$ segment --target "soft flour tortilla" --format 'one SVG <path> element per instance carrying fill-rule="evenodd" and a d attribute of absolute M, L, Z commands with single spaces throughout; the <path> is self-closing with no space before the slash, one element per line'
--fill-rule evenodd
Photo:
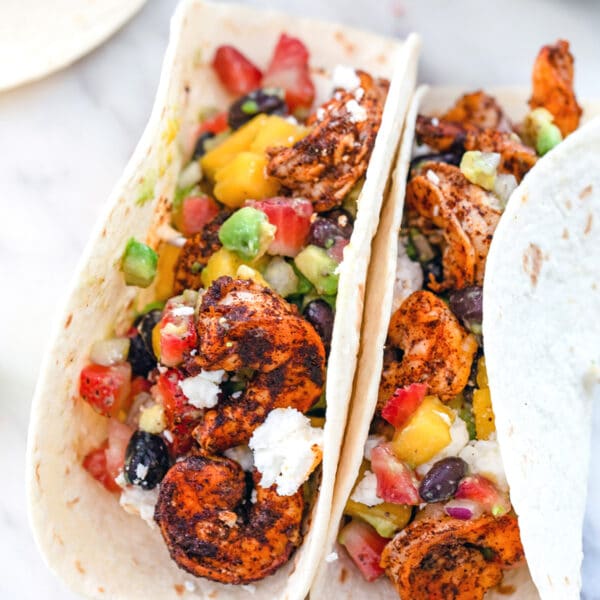
<path fill-rule="evenodd" d="M 6 90 L 40 78 L 67 66 L 88 52 L 97 47 L 140 10 L 147 0 L 3 0 L 0 12 L 2 19 L 0 26 L 0 56 L 4 57 L 0 64 L 0 90 Z"/>
<path fill-rule="evenodd" d="M 73 589 L 89 597 L 117 599 L 180 598 L 245 598 L 253 591 L 258 598 L 304 599 L 317 566 L 329 520 L 335 474 L 346 417 L 357 353 L 365 283 L 370 247 L 394 154 L 388 149 L 397 147 L 404 115 L 415 83 L 418 39 L 412 35 L 405 43 L 340 26 L 241 7 L 190 0 L 182 4 L 174 17 L 160 85 L 150 122 L 121 180 L 114 191 L 83 258 L 45 359 L 32 408 L 28 454 L 28 489 L 31 519 L 37 541 L 51 568 Z M 313 65 L 329 69 L 344 63 L 391 79 L 388 100 L 361 196 L 354 231 L 340 274 L 337 310 L 327 374 L 328 417 L 325 427 L 322 483 L 303 544 L 289 563 L 273 576 L 251 586 L 227 586 L 192 577 L 172 563 L 158 529 L 152 530 L 139 518 L 124 513 L 115 496 L 105 491 L 81 466 L 82 457 L 106 437 L 107 420 L 77 398 L 80 369 L 88 362 L 88 351 L 92 342 L 128 325 L 137 290 L 126 287 L 118 265 L 127 240 L 131 235 L 157 245 L 157 228 L 168 219 L 168 209 L 182 161 L 180 145 L 188 143 L 190 130 L 203 106 L 227 106 L 230 101 L 209 64 L 215 49 L 220 44 L 233 43 L 259 65 L 265 65 L 279 36 L 283 30 L 302 39 L 311 51 Z M 318 89 L 331 88 L 321 70 L 315 68 L 313 73 Z"/>
<path fill-rule="evenodd" d="M 530 564 L 536 567 L 536 582 L 544 594 L 549 584 L 541 585 L 540 578 L 551 572 L 543 550 L 550 547 L 557 552 L 555 566 L 567 556 L 571 556 L 559 572 L 566 572 L 574 590 L 580 587 L 579 568 L 581 560 L 581 525 L 584 511 L 588 448 L 588 436 L 571 440 L 571 429 L 558 426 L 568 413 L 570 402 L 563 404 L 565 416 L 557 411 L 544 417 L 547 394 L 542 395 L 539 404 L 529 404 L 529 412 L 517 409 L 522 399 L 553 385 L 546 377 L 551 371 L 544 365 L 544 354 L 550 346 L 539 346 L 542 340 L 531 337 L 533 327 L 523 327 L 521 323 L 539 322 L 539 315 L 558 295 L 557 289 L 538 296 L 548 301 L 543 308 L 530 304 L 521 308 L 527 315 L 504 316 L 504 326 L 496 324 L 497 319 L 491 316 L 502 311 L 504 297 L 514 309 L 513 299 L 530 293 L 524 282 L 515 283 L 514 272 L 523 266 L 499 261 L 508 246 L 524 234 L 512 223 L 511 216 L 518 206 L 520 190 L 532 188 L 545 179 L 546 185 L 529 194 L 531 208 L 544 215 L 543 200 L 550 190 L 566 188 L 564 173 L 570 169 L 570 163 L 558 170 L 557 166 L 572 150 L 575 139 L 581 147 L 590 135 L 585 130 L 574 135 L 533 169 L 511 200 L 494 238 L 486 270 L 484 322 L 486 356 L 499 439 L 514 506 L 519 517 L 525 550 Z M 391 311 L 406 178 L 414 140 L 414 127 L 417 114 L 442 114 L 468 89 L 455 86 L 417 89 L 408 113 L 394 175 L 393 187 L 384 204 L 380 226 L 373 244 L 372 261 L 369 269 L 359 364 L 335 490 L 331 521 L 320 569 L 311 590 L 311 598 L 343 597 L 349 599 L 393 600 L 398 596 L 388 579 L 383 577 L 372 583 L 366 582 L 336 540 L 344 507 L 355 483 L 363 457 L 364 444 L 375 409 L 383 363 L 383 352 Z M 506 573 L 501 589 L 488 591 L 487 599 L 506 599 L 533 600 L 540 597 L 527 571 L 527 567 Z M 495 88 L 486 91 L 495 96 L 511 118 L 518 122 L 527 112 L 528 89 Z M 526 222 L 538 232 L 537 237 L 547 241 L 540 247 L 551 248 L 559 243 L 559 236 L 551 237 L 532 215 Z M 580 470 L 577 485 L 567 486 L 565 476 L 574 460 Z M 569 284 L 579 271 L 571 263 L 582 256 L 573 252 L 569 266 L 561 270 Z M 600 104 L 586 104 L 583 122 L 600 112 Z M 559 519 L 551 504 L 544 505 L 550 495 L 565 511 Z M 580 347 L 581 354 L 588 350 L 588 366 L 592 358 L 591 335 Z M 533 364 L 543 366 L 537 369 L 525 395 L 523 383 L 534 369 Z M 589 268 L 599 263 L 591 249 L 585 254 Z M 583 230 L 574 226 L 571 244 L 577 246 Z M 563 453 L 562 463 L 548 461 L 550 446 L 555 454 Z M 526 474 L 519 459 L 524 453 L 530 458 Z M 555 330 L 567 327 L 568 320 L 561 315 Z M 552 346 L 566 352 L 567 345 L 557 344 L 558 332 Z M 509 441 L 506 431 L 509 415 L 513 433 Z M 539 462 L 543 465 L 532 484 L 532 474 Z M 578 160 L 592 167 L 584 152 Z M 571 534 L 563 537 L 566 529 L 561 523 L 569 523 Z M 545 487 L 550 491 L 542 496 L 534 491 Z M 537 359 L 532 344 L 542 348 Z M 558 593 L 543 598 L 568 598 Z M 585 279 L 575 290 L 591 284 Z M 560 527 L 560 544 L 555 543 L 559 536 L 554 522 Z M 570 398 L 581 388 L 573 385 Z M 581 421 L 571 422 L 575 432 Z M 600 365 L 599 353 L 594 357 Z M 522 344 L 529 338 L 530 346 Z M 506 357 L 511 354 L 510 367 Z"/>
<path fill-rule="evenodd" d="M 488 376 L 493 392 L 496 426 L 514 506 L 520 517 L 521 535 L 533 578 L 544 600 L 574 600 L 580 598 L 582 549 L 582 529 L 586 500 L 593 398 L 600 401 L 600 117 L 573 134 L 538 163 L 513 195 L 497 230 L 488 259 L 484 300 L 484 331 Z"/>

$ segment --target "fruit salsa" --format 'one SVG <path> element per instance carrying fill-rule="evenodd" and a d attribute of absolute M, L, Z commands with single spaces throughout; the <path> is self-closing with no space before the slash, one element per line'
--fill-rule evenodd
<path fill-rule="evenodd" d="M 119 493 L 121 506 L 159 527 L 172 557 L 183 570 L 217 581 L 237 584 L 260 580 L 285 563 L 302 540 L 302 521 L 315 494 L 323 444 L 325 367 L 332 335 L 340 264 L 352 235 L 358 197 L 379 127 L 388 83 L 340 65 L 332 75 L 332 97 L 315 109 L 315 88 L 310 76 L 308 51 L 300 40 L 282 33 L 264 73 L 233 46 L 220 46 L 211 63 L 222 85 L 236 98 L 227 110 L 203 108 L 174 194 L 169 225 L 161 228 L 161 242 L 156 249 L 132 237 L 124 249 L 120 267 L 127 285 L 150 289 L 153 298 L 123 335 L 95 342 L 80 378 L 80 397 L 109 420 L 108 440 L 85 456 L 82 466 L 109 491 Z M 205 550 L 219 536 L 219 548 Z"/>
<path fill-rule="evenodd" d="M 421 599 L 478 598 L 502 581 L 503 571 L 524 563 L 517 518 L 512 508 L 495 432 L 494 415 L 486 371 L 482 330 L 482 304 L 485 263 L 495 229 L 510 195 L 536 161 L 578 126 L 581 111 L 572 89 L 573 61 L 567 42 L 542 48 L 535 63 L 530 111 L 521 125 L 512 124 L 495 99 L 481 91 L 463 95 L 443 116 L 417 116 L 415 156 L 410 165 L 397 264 L 393 306 L 384 355 L 377 407 L 365 446 L 363 464 L 344 511 L 346 515 L 338 539 L 367 582 L 386 574 L 402 598 Z"/>

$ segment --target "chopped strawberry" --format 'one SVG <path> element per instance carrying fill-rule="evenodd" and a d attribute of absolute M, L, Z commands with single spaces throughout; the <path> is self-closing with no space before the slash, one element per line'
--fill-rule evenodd
<path fill-rule="evenodd" d="M 262 75 L 261 71 L 249 60 L 233 46 L 225 45 L 217 48 L 212 65 L 222 83 L 230 93 L 240 96 L 246 94 L 260 86 Z"/>
<path fill-rule="evenodd" d="M 113 417 L 124 416 L 130 405 L 131 367 L 130 363 L 124 363 L 108 366 L 97 365 L 92 363 L 83 368 L 80 374 L 80 380 L 79 389 L 81 397 L 93 407 L 96 411 L 105 416 Z"/>
<path fill-rule="evenodd" d="M 203 230 L 206 224 L 212 220 L 219 212 L 219 206 L 213 199 L 206 195 L 200 196 L 189 196 L 183 200 L 177 225 L 184 236 L 189 237 Z"/>
<path fill-rule="evenodd" d="M 390 443 L 381 443 L 371 451 L 371 467 L 377 478 L 377 496 L 387 502 L 399 504 L 416 505 L 421 502 L 418 491 L 418 482 L 414 473 L 410 467 L 396 457 Z"/>
<path fill-rule="evenodd" d="M 284 89 L 286 102 L 292 113 L 298 108 L 309 109 L 315 97 L 315 88 L 310 76 L 308 64 L 309 53 L 306 47 L 299 39 L 288 36 L 284 33 L 280 36 L 270 64 L 262 80 L 262 87 L 278 87 Z"/>
<path fill-rule="evenodd" d="M 422 402 L 427 392 L 427 384 L 416 383 L 405 387 L 397 389 L 382 409 L 381 416 L 396 428 L 400 428 L 406 423 Z"/>
<path fill-rule="evenodd" d="M 506 495 L 499 491 L 491 481 L 482 475 L 472 475 L 466 477 L 460 481 L 455 497 L 457 499 L 466 499 L 474 501 L 481 505 L 486 512 L 489 512 L 495 516 L 501 516 L 510 511 L 511 507 L 510 501 Z"/>
<path fill-rule="evenodd" d="M 375 580 L 384 573 L 384 569 L 380 567 L 381 556 L 383 551 L 389 540 L 380 536 L 373 528 L 364 522 L 353 519 L 340 531 L 339 538 L 339 543 L 343 545 L 365 579 L 370 582 Z"/>
<path fill-rule="evenodd" d="M 216 135 L 223 132 L 228 129 L 228 120 L 227 122 L 228 114 L 226 110 L 202 121 L 195 131 L 195 142 L 204 132 L 209 132 Z"/>
<path fill-rule="evenodd" d="M 246 204 L 266 213 L 270 223 L 277 228 L 275 236 L 268 249 L 268 254 L 295 257 L 306 243 L 310 229 L 310 220 L 313 212 L 312 203 L 308 200 L 299 198 L 275 197 L 259 201 L 247 201 Z"/>
<path fill-rule="evenodd" d="M 127 426 L 115 419 L 111 419 L 108 432 L 109 438 L 98 448 L 88 453 L 83 460 L 83 467 L 108 490 L 112 492 L 118 492 L 121 488 L 116 484 L 115 480 L 123 466 L 127 445 L 132 434 L 132 430 Z"/>
<path fill-rule="evenodd" d="M 153 391 L 157 399 L 164 407 L 168 431 L 172 434 L 173 441 L 168 440 L 173 456 L 177 457 L 189 451 L 193 444 L 192 431 L 199 423 L 202 417 L 202 411 L 189 404 L 187 398 L 178 383 L 183 379 L 183 375 L 178 369 L 170 369 L 158 377 L 157 383 Z"/>
<path fill-rule="evenodd" d="M 343 261 L 343 251 L 345 247 L 349 244 L 349 240 L 341 237 L 337 237 L 331 247 L 327 249 L 327 254 L 337 262 L 340 263 Z"/>
<path fill-rule="evenodd" d="M 115 419 L 111 419 L 109 423 L 108 432 L 108 446 L 106 450 L 106 466 L 107 472 L 113 479 L 117 477 L 119 473 L 123 468 L 127 446 L 133 433 L 133 429 Z"/>
<path fill-rule="evenodd" d="M 159 326 L 160 362 L 164 365 L 172 367 L 181 363 L 186 355 L 196 347 L 197 337 L 194 315 L 194 307 L 186 305 L 182 297 L 178 296 L 170 299 L 165 306 Z"/>

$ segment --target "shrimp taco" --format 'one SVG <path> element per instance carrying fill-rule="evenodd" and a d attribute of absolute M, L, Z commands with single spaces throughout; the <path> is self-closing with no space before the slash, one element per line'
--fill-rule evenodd
<path fill-rule="evenodd" d="M 30 512 L 37 540 L 50 566 L 76 591 L 95 598 L 247 597 L 304 598 L 316 569 L 328 523 L 335 475 L 356 360 L 367 266 L 388 175 L 415 79 L 418 39 L 402 42 L 335 25 L 240 7 L 189 0 L 176 12 L 156 102 L 148 127 L 86 251 L 44 365 L 33 406 L 28 460 Z"/>
<path fill-rule="evenodd" d="M 456 91 L 419 89 L 409 111 L 391 194 L 385 204 L 370 267 L 357 381 L 335 491 L 332 518 L 324 558 L 310 597 L 433 599 L 538 598 L 538 589 L 545 598 L 579 598 L 583 502 L 552 513 L 556 496 L 545 507 L 538 499 L 523 501 L 525 487 L 531 493 L 518 462 L 525 460 L 515 452 L 500 453 L 500 445 L 510 445 L 528 428 L 530 471 L 542 462 L 537 485 L 558 473 L 545 467 L 546 445 L 533 442 L 537 433 L 548 443 L 560 428 L 540 432 L 550 421 L 531 411 L 520 424 L 497 407 L 507 401 L 519 418 L 519 380 L 510 372 L 497 379 L 505 357 L 493 353 L 511 351 L 496 332 L 488 348 L 488 333 L 499 328 L 510 338 L 511 323 L 503 322 L 495 301 L 485 301 L 495 312 L 482 323 L 482 302 L 492 284 L 508 292 L 512 275 L 506 266 L 500 282 L 489 284 L 500 274 L 486 269 L 486 259 L 509 197 L 512 206 L 538 160 L 547 165 L 557 144 L 578 127 L 582 111 L 573 92 L 573 61 L 567 41 L 542 48 L 535 62 L 528 113 L 526 93 L 504 90 L 492 95 L 479 91 L 458 97 Z M 551 545 L 558 534 L 547 525 L 566 512 L 571 520 L 559 526 L 573 528 L 568 543 L 557 553 L 570 559 L 545 563 L 544 544 Z M 542 258 L 529 252 L 526 267 L 532 273 Z M 587 469 L 587 448 L 570 456 Z M 512 381 L 510 402 L 505 396 L 507 387 L 495 389 L 494 381 Z M 559 188 L 564 167 L 548 179 Z M 504 224 L 503 240 L 510 240 L 512 222 Z M 494 379 L 488 380 L 487 359 L 495 366 Z M 585 478 L 574 489 L 585 499 Z M 536 521 L 535 537 L 526 526 L 530 519 Z M 509 484 L 514 484 L 520 495 L 512 499 Z M 529 369 L 535 369 L 535 354 L 529 354 Z M 511 324 L 523 334 L 523 320 Z M 535 579 L 535 586 L 528 574 L 526 556 Z M 530 535 L 521 541 L 520 524 Z"/>

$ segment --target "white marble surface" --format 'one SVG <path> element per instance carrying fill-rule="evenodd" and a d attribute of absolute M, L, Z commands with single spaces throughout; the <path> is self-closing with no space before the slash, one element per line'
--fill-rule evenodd
<path fill-rule="evenodd" d="M 47 79 L 0 96 L 0 219 L 0 314 L 4 317 L 0 338 L 0 471 L 3 483 L 0 499 L 0 598 L 14 600 L 75 598 L 48 572 L 36 550 L 28 527 L 24 488 L 24 458 L 29 405 L 51 319 L 100 208 L 131 153 L 149 115 L 168 33 L 168 20 L 176 4 L 175 0 L 150 0 L 137 17 L 106 44 L 70 68 Z M 421 80 L 436 83 L 462 83 L 468 86 L 520 83 L 527 84 L 532 60 L 539 45 L 560 36 L 571 39 L 577 58 L 577 87 L 582 96 L 600 98 L 600 38 L 596 32 L 600 23 L 600 3 L 526 0 L 497 3 L 496 9 L 478 0 L 440 0 L 320 1 L 255 0 L 249 3 L 318 15 L 391 34 L 419 30 L 424 38 Z M 591 488 L 586 533 L 585 600 L 600 599 L 600 552 L 600 490 L 597 484 Z M 600 456 L 600 411 L 596 413 L 595 455 Z M 592 464 L 593 481 L 600 480 L 600 460 Z M 470 20 L 477 25 L 464 26 Z"/>

